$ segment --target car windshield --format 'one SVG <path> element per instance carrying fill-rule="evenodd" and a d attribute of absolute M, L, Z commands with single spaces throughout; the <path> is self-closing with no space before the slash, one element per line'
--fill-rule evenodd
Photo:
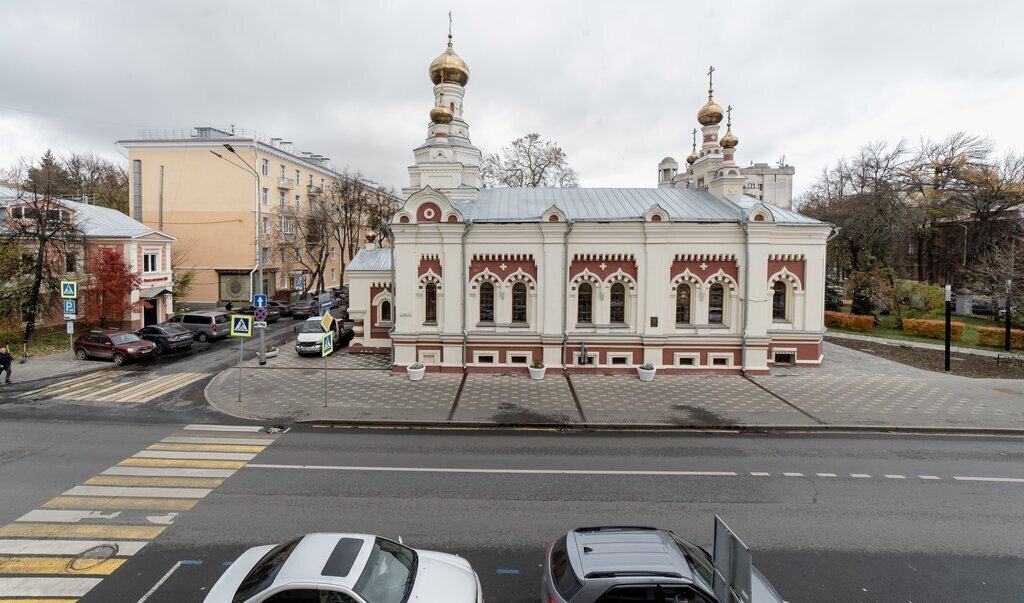
<path fill-rule="evenodd" d="M 304 323 L 300 333 L 317 333 L 319 334 L 324 332 L 321 325 L 319 321 L 308 321 Z"/>
<path fill-rule="evenodd" d="M 131 333 L 124 333 L 122 334 L 115 334 L 110 336 L 110 337 L 114 344 L 124 344 L 136 342 L 141 341 L 141 338 L 135 334 Z"/>
<path fill-rule="evenodd" d="M 253 568 L 243 580 L 232 599 L 232 603 L 240 603 L 249 599 L 269 587 L 274 581 L 281 568 L 301 539 L 301 538 L 279 545 L 267 553 Z"/>
<path fill-rule="evenodd" d="M 355 591 L 366 600 L 376 603 L 401 603 L 407 600 L 415 578 L 417 557 L 415 551 L 397 543 L 381 538 L 377 538 L 364 569 L 354 587 Z"/>
<path fill-rule="evenodd" d="M 681 538 L 674 534 L 671 535 L 677 547 L 687 560 L 694 577 L 694 582 L 698 584 L 710 593 L 713 589 L 713 566 L 704 551 L 694 544 Z"/>

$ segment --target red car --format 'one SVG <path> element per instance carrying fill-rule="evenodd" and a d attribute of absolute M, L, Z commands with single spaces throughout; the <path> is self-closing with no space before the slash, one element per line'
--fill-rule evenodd
<path fill-rule="evenodd" d="M 121 365 L 130 360 L 149 358 L 154 357 L 156 350 L 156 344 L 144 340 L 132 332 L 109 329 L 94 330 L 77 338 L 74 343 L 75 355 L 80 360 L 84 360 L 90 357 L 111 358 L 116 365 Z"/>

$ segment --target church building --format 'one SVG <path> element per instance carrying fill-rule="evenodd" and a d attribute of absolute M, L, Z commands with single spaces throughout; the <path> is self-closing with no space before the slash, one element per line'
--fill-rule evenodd
<path fill-rule="evenodd" d="M 821 364 L 826 242 L 834 228 L 788 209 L 790 197 L 776 205 L 745 194 L 749 180 L 734 160 L 739 140 L 731 131 L 731 112 L 724 137 L 718 138 L 725 112 L 714 100 L 710 82 L 707 103 L 697 111 L 702 137 L 681 173 L 669 157 L 659 167 L 659 186 L 652 188 L 483 188 L 480 150 L 472 144 L 463 104 L 471 70 L 454 51 L 450 32 L 447 49 L 428 66 L 435 100 L 425 141 L 414 149 L 405 204 L 390 223 L 392 247 L 362 250 L 347 268 L 351 286 L 349 314 L 355 325 L 354 348 L 392 350 L 394 371 L 419 361 L 430 371 L 510 371 L 540 360 L 550 369 L 588 367 L 602 372 L 633 371 L 637 365 L 652 363 L 661 373 L 767 374 L 776 365 L 816 366 Z"/>

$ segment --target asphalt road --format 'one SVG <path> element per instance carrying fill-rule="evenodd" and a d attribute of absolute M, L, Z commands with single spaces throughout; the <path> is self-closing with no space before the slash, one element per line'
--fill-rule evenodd
<path fill-rule="evenodd" d="M 809 435 L 791 436 L 712 434 L 595 434 L 540 432 L 409 431 L 302 428 L 284 434 L 189 510 L 181 511 L 164 531 L 84 597 L 83 602 L 137 601 L 152 590 L 147 602 L 199 601 L 227 564 L 247 547 L 280 541 L 310 531 L 354 531 L 402 537 L 411 546 L 457 553 L 469 559 L 480 575 L 487 601 L 537 601 L 540 562 L 545 545 L 560 533 L 581 525 L 634 524 L 666 527 L 709 546 L 714 514 L 722 516 L 753 550 L 755 562 L 789 601 L 1014 601 L 1024 592 L 1024 439 Z M 4 525 L 181 428 L 183 424 L 130 423 L 83 419 L 77 421 L 7 420 L 0 436 L 0 525 Z"/>

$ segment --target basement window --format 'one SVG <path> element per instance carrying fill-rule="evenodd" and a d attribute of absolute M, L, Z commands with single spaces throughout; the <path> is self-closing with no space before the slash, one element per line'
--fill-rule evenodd
<path fill-rule="evenodd" d="M 523 355 L 512 355 L 509 360 L 511 364 L 527 364 L 527 356 Z"/>
<path fill-rule="evenodd" d="M 678 365 L 683 366 L 694 366 L 694 357 L 679 357 L 678 360 Z"/>
<path fill-rule="evenodd" d="M 494 364 L 494 355 L 480 355 L 477 359 L 478 364 Z"/>
<path fill-rule="evenodd" d="M 776 352 L 774 355 L 774 363 L 778 365 L 794 365 L 796 361 L 796 356 L 794 352 Z"/>
<path fill-rule="evenodd" d="M 728 366 L 728 359 L 726 358 L 714 358 L 713 357 L 712 362 L 714 366 Z"/>
<path fill-rule="evenodd" d="M 625 356 L 616 356 L 611 358 L 611 365 L 627 365 L 629 358 Z"/>

